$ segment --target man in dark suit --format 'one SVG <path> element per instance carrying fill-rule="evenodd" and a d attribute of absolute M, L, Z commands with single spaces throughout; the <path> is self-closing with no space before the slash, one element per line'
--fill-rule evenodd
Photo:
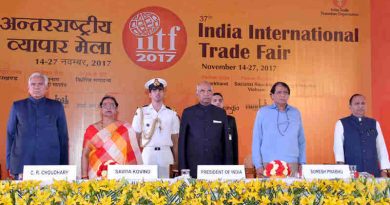
<path fill-rule="evenodd" d="M 355 94 L 350 97 L 349 103 L 349 107 L 351 111 L 351 115 L 337 121 L 334 134 L 334 153 L 336 164 L 343 164 L 356 165 L 357 172 L 367 172 L 377 177 L 387 177 L 387 175 L 390 170 L 390 163 L 385 141 L 380 125 L 378 121 L 365 115 L 366 109 L 366 98 L 361 94 Z"/>
<path fill-rule="evenodd" d="M 33 73 L 29 78 L 28 87 L 29 97 L 25 99 L 14 102 L 10 114 L 7 127 L 6 162 L 8 172 L 10 176 L 20 180 L 22 177 L 24 165 L 68 165 L 68 133 L 64 109 L 62 104 L 58 101 L 52 100 L 45 97 L 48 86 L 48 80 L 47 76 L 40 73 Z"/>
<path fill-rule="evenodd" d="M 202 82 L 197 85 L 197 91 L 196 93 L 200 103 L 184 109 L 181 122 L 179 136 L 179 169 L 190 169 L 191 176 L 195 178 L 197 177 L 197 165 L 227 165 L 232 164 L 232 146 L 228 136 L 228 127 L 226 111 L 211 104 L 212 92 L 211 84 L 207 82 Z"/>
<path fill-rule="evenodd" d="M 236 123 L 234 116 L 228 115 L 227 114 L 228 122 L 228 128 L 229 140 L 230 140 L 232 144 L 233 158 L 233 163 L 234 165 L 238 165 L 238 133 Z M 224 101 L 223 97 L 221 93 L 214 93 L 212 97 L 211 104 L 221 108 L 224 108 Z"/>

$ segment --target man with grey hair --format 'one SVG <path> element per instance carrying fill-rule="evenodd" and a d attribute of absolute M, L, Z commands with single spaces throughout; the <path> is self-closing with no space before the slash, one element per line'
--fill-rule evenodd
<path fill-rule="evenodd" d="M 11 109 L 7 127 L 6 162 L 6 167 L 11 178 L 21 179 L 24 165 L 68 165 L 68 135 L 66 119 L 63 105 L 58 101 L 49 99 L 45 97 L 48 87 L 48 79 L 46 75 L 39 73 L 34 73 L 29 77 L 28 84 L 28 92 L 30 96 L 28 98 L 14 102 Z"/>
<path fill-rule="evenodd" d="M 197 178 L 197 165 L 228 165 L 232 164 L 232 145 L 228 135 L 228 127 L 227 116 L 225 110 L 211 104 L 211 99 L 213 94 L 211 84 L 205 81 L 198 84 L 196 92 L 199 102 L 198 104 L 184 109 L 180 126 L 179 137 L 179 169 L 190 169 L 191 176 Z"/>

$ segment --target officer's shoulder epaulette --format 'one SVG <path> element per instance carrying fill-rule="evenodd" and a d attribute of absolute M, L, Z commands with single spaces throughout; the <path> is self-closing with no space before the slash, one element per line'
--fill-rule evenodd
<path fill-rule="evenodd" d="M 176 110 L 168 106 L 166 106 L 166 108 L 175 112 L 176 112 Z"/>
<path fill-rule="evenodd" d="M 137 115 L 138 108 L 139 110 L 140 108 L 142 113 L 142 108 L 148 106 L 146 105 L 145 105 L 141 107 L 137 107 L 136 112 L 135 110 L 135 115 Z"/>

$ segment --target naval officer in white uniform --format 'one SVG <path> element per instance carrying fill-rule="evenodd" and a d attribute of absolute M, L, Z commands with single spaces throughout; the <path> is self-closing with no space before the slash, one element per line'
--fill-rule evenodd
<path fill-rule="evenodd" d="M 150 104 L 137 109 L 132 122 L 132 126 L 136 133 L 140 144 L 143 148 L 142 157 L 144 164 L 149 165 L 158 165 L 158 172 L 159 178 L 169 178 L 169 168 L 170 164 L 177 164 L 178 148 L 178 137 L 180 122 L 176 112 L 164 105 L 163 101 L 166 87 L 167 87 L 167 82 L 160 78 L 154 78 L 145 83 L 145 88 L 149 90 L 149 96 L 151 100 Z"/>

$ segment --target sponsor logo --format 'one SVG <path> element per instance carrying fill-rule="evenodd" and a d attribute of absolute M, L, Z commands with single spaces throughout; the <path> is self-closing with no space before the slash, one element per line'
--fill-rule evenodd
<path fill-rule="evenodd" d="M 267 99 L 258 99 L 258 102 L 256 103 L 250 104 L 246 104 L 245 107 L 246 110 L 251 110 L 256 111 L 260 109 L 262 107 L 267 105 Z"/>
<path fill-rule="evenodd" d="M 328 0 L 332 2 L 332 3 L 329 9 L 324 11 L 322 11 L 320 12 L 322 16 L 337 16 L 348 17 L 359 16 L 359 13 L 355 13 L 350 10 L 347 6 L 348 0 Z"/>
<path fill-rule="evenodd" d="M 150 70 L 162 70 L 170 67 L 180 60 L 184 53 L 187 42 L 187 34 L 184 25 L 178 16 L 169 10 L 161 7 L 147 7 L 139 10 L 130 16 L 125 25 L 123 31 L 123 45 L 126 52 L 129 57 L 134 63 L 143 68 Z"/>
<path fill-rule="evenodd" d="M 337 7 L 341 9 L 341 8 L 345 7 L 346 3 L 347 5 L 347 0 L 333 0 L 333 4 Z"/>
<path fill-rule="evenodd" d="M 224 106 L 225 111 L 226 109 L 227 114 L 234 114 L 237 110 L 238 112 L 240 108 L 239 105 L 226 105 L 228 106 Z"/>
<path fill-rule="evenodd" d="M 64 106 L 68 105 L 69 103 L 68 96 L 66 95 L 62 96 L 57 94 L 54 95 L 54 100 L 60 101 Z"/>

